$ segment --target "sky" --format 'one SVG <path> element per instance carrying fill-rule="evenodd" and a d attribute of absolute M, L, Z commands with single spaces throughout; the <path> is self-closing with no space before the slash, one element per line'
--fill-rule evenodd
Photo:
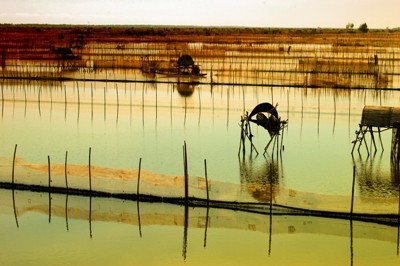
<path fill-rule="evenodd" d="M 365 22 L 370 29 L 400 28 L 400 0 L 263 0 L 0 0 L 0 23 L 56 24 L 111 25 L 184 25 L 207 26 L 237 26 L 262 27 L 313 28 L 345 28 L 348 23 L 353 23 L 356 28 Z"/>

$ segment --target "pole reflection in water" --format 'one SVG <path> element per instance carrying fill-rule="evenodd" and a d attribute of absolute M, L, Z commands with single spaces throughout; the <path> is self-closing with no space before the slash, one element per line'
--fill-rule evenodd
<path fill-rule="evenodd" d="M 15 221 L 17 228 L 19 227 L 18 219 L 17 208 L 16 210 L 15 196 L 15 192 L 13 188 L 12 191 L 12 201 L 13 209 L 14 213 Z"/>
<path fill-rule="evenodd" d="M 374 155 L 369 156 L 364 159 L 360 156 L 358 156 L 354 159 L 354 163 L 357 169 L 357 174 L 356 179 L 358 182 L 358 188 L 360 196 L 369 197 L 373 196 L 378 197 L 383 197 L 398 196 L 399 177 L 398 172 L 398 164 L 394 163 L 385 156 L 384 157 L 384 152 L 380 154 Z"/>
<path fill-rule="evenodd" d="M 265 157 L 261 158 L 250 156 L 246 159 L 244 155 L 241 159 L 239 156 L 240 173 L 241 179 L 241 183 L 246 190 L 257 200 L 264 203 L 271 203 L 274 201 L 274 197 L 279 193 L 279 187 L 280 179 L 282 175 L 280 170 L 280 166 L 276 160 L 272 159 L 268 159 Z"/>
<path fill-rule="evenodd" d="M 260 162 L 257 162 L 257 157 L 249 156 L 247 161 L 244 155 L 241 159 L 239 158 L 241 177 L 241 183 L 254 198 L 259 202 L 268 203 L 269 207 L 269 230 L 268 251 L 268 255 L 271 255 L 272 247 L 273 203 L 275 200 L 275 196 L 279 193 L 280 173 L 279 167 L 283 167 L 272 158 L 268 159 L 266 157 L 260 158 Z"/>

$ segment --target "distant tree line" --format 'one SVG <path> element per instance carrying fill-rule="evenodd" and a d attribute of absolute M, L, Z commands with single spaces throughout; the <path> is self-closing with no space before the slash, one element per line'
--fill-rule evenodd
<path fill-rule="evenodd" d="M 367 33 L 369 30 L 367 23 L 364 23 L 360 25 L 358 29 L 360 32 Z M 348 30 L 351 30 L 351 32 L 354 28 L 354 23 L 350 22 L 346 25 L 346 29 Z"/>

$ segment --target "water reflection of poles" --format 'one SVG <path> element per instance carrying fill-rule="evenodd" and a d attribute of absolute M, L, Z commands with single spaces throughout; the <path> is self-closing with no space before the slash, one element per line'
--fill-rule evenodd
<path fill-rule="evenodd" d="M 354 199 L 355 182 L 356 174 L 356 167 L 353 161 L 354 166 L 353 164 L 353 173 L 352 184 L 351 201 L 350 214 L 350 218 L 351 220 L 353 215 Z"/>
<path fill-rule="evenodd" d="M 350 265 L 352 266 L 354 261 L 354 255 L 353 238 L 353 220 L 351 217 L 350 222 Z"/>
<path fill-rule="evenodd" d="M 189 212 L 189 208 L 188 204 L 185 204 L 184 209 L 184 227 L 183 242 L 182 255 L 184 259 L 184 261 L 186 261 L 187 253 L 187 246 L 188 228 Z"/>
<path fill-rule="evenodd" d="M 17 228 L 19 228 L 19 225 L 17 213 L 15 201 L 15 196 L 14 185 L 12 188 L 12 196 L 13 208 L 15 220 Z"/>
<path fill-rule="evenodd" d="M 90 237 L 92 240 L 92 196 L 90 193 L 89 200 L 89 231 Z"/>
<path fill-rule="evenodd" d="M 69 194 L 67 191 L 66 195 L 65 204 L 65 216 L 66 226 L 66 230 L 69 231 L 68 215 L 68 202 Z"/>

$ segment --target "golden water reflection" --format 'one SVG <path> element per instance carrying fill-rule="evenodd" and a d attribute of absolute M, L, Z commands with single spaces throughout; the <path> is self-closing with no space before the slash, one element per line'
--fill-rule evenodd
<path fill-rule="evenodd" d="M 322 261 L 325 265 L 375 265 L 385 261 L 385 265 L 397 265 L 400 261 L 397 251 L 398 247 L 397 228 L 388 226 L 353 221 L 293 215 L 267 215 L 222 209 L 191 208 L 187 209 L 181 206 L 163 203 L 152 203 L 117 200 L 52 194 L 50 207 L 47 194 L 21 191 L 0 190 L 0 234 L 9 241 L 0 243 L 0 262 L 5 265 L 17 265 L 58 264 L 61 260 L 64 265 L 82 264 L 93 265 L 131 265 L 133 261 L 140 264 L 153 265 L 264 265 L 270 263 L 277 265 L 298 264 L 321 265 Z M 12 202 L 12 193 L 15 193 L 15 217 Z"/>

